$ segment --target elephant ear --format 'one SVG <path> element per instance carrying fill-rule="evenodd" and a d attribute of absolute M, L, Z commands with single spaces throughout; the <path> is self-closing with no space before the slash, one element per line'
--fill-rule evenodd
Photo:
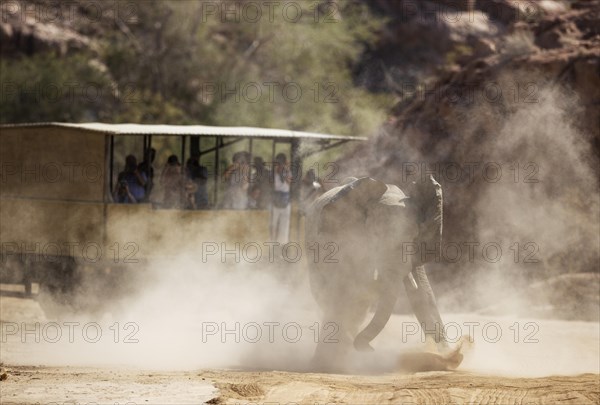
<path fill-rule="evenodd" d="M 332 232 L 339 231 L 344 224 L 363 224 L 366 218 L 366 212 L 370 204 L 379 200 L 387 190 L 386 184 L 368 177 L 355 179 L 342 186 L 339 190 L 328 202 L 323 208 L 321 218 L 322 220 L 319 232 Z"/>

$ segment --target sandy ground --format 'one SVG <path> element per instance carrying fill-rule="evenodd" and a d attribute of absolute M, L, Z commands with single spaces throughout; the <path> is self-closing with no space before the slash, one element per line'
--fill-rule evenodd
<path fill-rule="evenodd" d="M 537 321 L 535 329 L 525 325 L 526 320 L 520 320 L 518 339 L 514 335 L 514 319 L 488 318 L 462 314 L 447 316 L 445 321 L 463 325 L 468 321 L 480 324 L 473 332 L 475 343 L 465 354 L 465 360 L 457 371 L 402 374 L 383 364 L 387 358 L 394 357 L 389 349 L 397 344 L 397 337 L 405 332 L 407 318 L 396 316 L 387 327 L 388 332 L 373 342 L 381 358 L 374 357 L 381 367 L 353 375 L 328 374 L 272 370 L 265 366 L 261 370 L 202 367 L 165 370 L 159 353 L 146 352 L 147 362 L 132 364 L 125 351 L 111 357 L 101 345 L 85 344 L 75 350 L 69 346 L 35 341 L 35 331 L 24 337 L 21 333 L 11 334 L 12 325 L 23 322 L 20 326 L 34 331 L 36 322 L 43 326 L 49 324 L 35 301 L 22 298 L 2 296 L 0 300 L 0 316 L 3 335 L 0 356 L 7 379 L 0 382 L 0 404 L 88 404 L 164 404 L 237 403 L 316 404 L 340 403 L 355 404 L 600 404 L 600 334 L 598 322 Z M 492 322 L 500 328 L 504 338 L 497 340 L 491 328 L 482 338 L 483 327 Z M 47 341 L 53 336 L 49 328 L 45 336 Z"/>
<path fill-rule="evenodd" d="M 108 404 L 201 404 L 205 402 L 231 404 L 258 403 L 283 404 L 327 404 L 334 403 L 359 404 L 598 404 L 600 400 L 599 375 L 587 374 L 574 377 L 551 377 L 528 379 L 484 376 L 461 372 L 429 372 L 410 375 L 356 376 L 282 372 L 252 372 L 213 370 L 194 372 L 156 372 L 136 370 L 115 371 L 95 368 L 80 368 L 24 367 L 9 367 L 9 378 L 0 384 L 2 404 L 38 404 L 52 403 L 85 404 L 89 403 Z"/>

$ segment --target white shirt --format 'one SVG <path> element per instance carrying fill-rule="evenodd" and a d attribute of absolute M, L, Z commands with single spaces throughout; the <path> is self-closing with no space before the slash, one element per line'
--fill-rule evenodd
<path fill-rule="evenodd" d="M 286 180 L 282 181 L 279 174 L 275 173 L 274 177 L 275 177 L 274 185 L 274 189 L 275 191 L 286 192 L 290 193 L 290 184 L 285 181 Z"/>

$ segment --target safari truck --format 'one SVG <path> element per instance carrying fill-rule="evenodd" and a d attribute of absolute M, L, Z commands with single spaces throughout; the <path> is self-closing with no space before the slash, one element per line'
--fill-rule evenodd
<path fill-rule="evenodd" d="M 269 209 L 219 209 L 225 185 L 222 176 L 233 152 L 242 150 L 249 156 L 261 154 L 265 162 L 273 161 L 276 153 L 285 152 L 292 168 L 297 167 L 301 176 L 303 161 L 311 155 L 351 141 L 359 141 L 363 138 L 263 128 L 235 127 L 85 123 L 37 123 L 0 125 L 0 237 L 1 247 L 0 284 L 24 284 L 25 294 L 32 295 L 34 284 L 40 295 L 50 296 L 54 300 L 68 301 L 85 277 L 101 275 L 105 287 L 111 290 L 123 287 L 133 270 L 155 259 L 197 254 L 199 264 L 201 244 L 240 243 L 269 241 Z M 123 169 L 126 155 L 135 155 L 140 163 L 151 149 L 157 152 L 153 165 L 155 185 L 167 157 L 175 154 L 183 167 L 190 156 L 199 156 L 200 164 L 207 168 L 210 209 L 165 208 L 152 199 L 153 189 L 149 200 L 131 204 L 115 203 L 113 197 L 119 173 Z M 291 181 L 292 215 L 290 237 L 296 241 L 301 235 L 298 205 L 298 181 Z"/>

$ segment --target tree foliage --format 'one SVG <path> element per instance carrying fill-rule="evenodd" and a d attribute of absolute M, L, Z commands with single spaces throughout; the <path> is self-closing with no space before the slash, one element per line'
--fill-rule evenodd
<path fill-rule="evenodd" d="M 104 24 L 98 38 L 98 49 L 63 58 L 50 54 L 2 61 L 2 81 L 18 86 L 43 86 L 75 82 L 85 85 L 94 81 L 104 92 L 91 101 L 79 94 L 75 100 L 32 98 L 19 92 L 16 98 L 3 97 L 1 121 L 5 122 L 44 121 L 83 121 L 132 122 L 174 124 L 249 125 L 356 135 L 367 135 L 379 125 L 390 102 L 386 96 L 370 94 L 354 82 L 351 72 L 364 50 L 375 40 L 374 32 L 381 27 L 382 21 L 373 16 L 362 2 L 346 2 L 288 1 L 274 2 L 271 10 L 259 2 L 235 2 L 218 0 L 209 2 L 136 0 L 135 17 L 124 24 Z"/>

